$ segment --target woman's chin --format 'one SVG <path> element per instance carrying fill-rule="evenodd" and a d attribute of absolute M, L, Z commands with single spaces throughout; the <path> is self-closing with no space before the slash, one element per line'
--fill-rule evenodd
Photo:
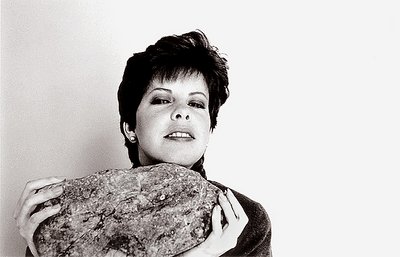
<path fill-rule="evenodd" d="M 197 162 L 197 160 L 195 161 L 191 159 L 192 160 L 188 160 L 180 158 L 171 158 L 163 161 L 164 162 L 166 162 L 176 164 L 185 167 L 189 169 Z"/>
<path fill-rule="evenodd" d="M 174 161 L 167 161 L 165 162 L 171 163 L 182 166 L 189 169 L 193 166 L 193 163 L 188 164 L 184 162 Z"/>

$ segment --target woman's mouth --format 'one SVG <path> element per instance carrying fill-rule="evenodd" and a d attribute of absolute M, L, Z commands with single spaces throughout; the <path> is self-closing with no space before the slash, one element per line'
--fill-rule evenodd
<path fill-rule="evenodd" d="M 194 139 L 194 137 L 190 134 L 186 132 L 174 132 L 170 134 L 169 133 L 166 137 L 165 135 L 165 138 L 174 139 Z"/>

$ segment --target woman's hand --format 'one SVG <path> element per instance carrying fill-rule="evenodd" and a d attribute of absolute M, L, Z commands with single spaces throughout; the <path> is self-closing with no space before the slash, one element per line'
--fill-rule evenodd
<path fill-rule="evenodd" d="M 64 190 L 61 185 L 53 187 L 49 189 L 38 192 L 37 191 L 45 186 L 63 181 L 63 178 L 54 177 L 50 177 L 31 181 L 27 183 L 21 195 L 14 212 L 13 216 L 16 221 L 17 226 L 21 235 L 26 241 L 31 251 L 34 256 L 39 256 L 33 242 L 33 235 L 39 224 L 49 217 L 56 214 L 60 211 L 60 206 L 58 205 L 47 207 L 40 211 L 31 215 L 31 214 L 35 209 L 37 205 L 51 199 L 60 196 Z"/>
<path fill-rule="evenodd" d="M 219 204 L 214 207 L 212 215 L 212 231 L 204 242 L 181 255 L 186 257 L 193 256 L 211 256 L 209 257 L 219 256 L 236 246 L 238 238 L 242 232 L 248 221 L 248 218 L 240 204 L 229 188 L 226 194 L 226 197 L 222 192 L 219 196 Z M 222 228 L 221 220 L 221 206 L 227 221 L 227 223 Z"/>

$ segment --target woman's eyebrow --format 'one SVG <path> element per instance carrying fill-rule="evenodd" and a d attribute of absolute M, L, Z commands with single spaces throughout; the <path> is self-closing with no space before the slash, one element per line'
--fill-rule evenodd
<path fill-rule="evenodd" d="M 163 91 L 171 94 L 174 92 L 171 90 L 166 88 L 158 87 L 153 89 L 147 94 L 150 94 L 155 91 Z M 191 92 L 190 91 L 189 96 L 193 96 L 194 95 L 199 94 L 203 96 L 208 100 L 208 98 L 206 94 L 200 91 L 194 91 L 196 92 Z"/>
<path fill-rule="evenodd" d="M 155 88 L 148 93 L 151 93 L 155 91 L 164 91 L 170 93 L 172 93 L 172 90 L 164 88 L 158 87 L 159 88 Z"/>
<path fill-rule="evenodd" d="M 190 96 L 194 95 L 199 94 L 203 95 L 207 100 L 208 98 L 205 93 L 198 91 L 194 92 L 189 93 Z"/>

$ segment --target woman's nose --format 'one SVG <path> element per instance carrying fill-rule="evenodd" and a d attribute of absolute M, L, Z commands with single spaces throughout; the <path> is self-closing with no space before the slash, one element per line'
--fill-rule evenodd
<path fill-rule="evenodd" d="M 177 120 L 182 119 L 189 120 L 190 118 L 189 112 L 187 107 L 178 106 L 173 112 L 171 115 L 171 119 L 173 120 Z"/>
<path fill-rule="evenodd" d="M 180 119 L 184 117 L 180 114 L 178 112 L 175 116 L 175 119 Z M 189 120 L 189 115 L 188 114 L 184 116 L 186 120 Z"/>

